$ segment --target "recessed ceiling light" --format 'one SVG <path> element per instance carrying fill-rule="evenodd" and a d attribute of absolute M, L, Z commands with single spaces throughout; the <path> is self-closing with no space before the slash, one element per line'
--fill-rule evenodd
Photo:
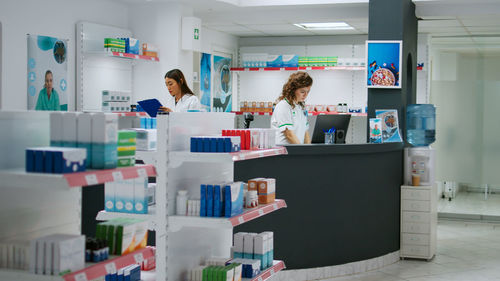
<path fill-rule="evenodd" d="M 294 24 L 295 26 L 308 30 L 350 30 L 354 29 L 353 27 L 344 22 L 328 22 L 326 23 L 302 23 Z"/>

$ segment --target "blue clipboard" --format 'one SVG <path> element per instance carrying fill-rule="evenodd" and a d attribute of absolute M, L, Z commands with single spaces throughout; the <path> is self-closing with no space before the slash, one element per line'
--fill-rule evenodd
<path fill-rule="evenodd" d="M 163 105 L 156 99 L 147 99 L 149 100 L 138 101 L 138 104 L 143 108 L 145 112 L 147 112 L 150 117 L 156 117 L 158 110 Z"/>

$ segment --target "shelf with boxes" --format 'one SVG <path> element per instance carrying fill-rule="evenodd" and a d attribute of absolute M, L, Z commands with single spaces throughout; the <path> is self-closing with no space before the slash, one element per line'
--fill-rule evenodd
<path fill-rule="evenodd" d="M 242 281 L 261 281 L 269 279 L 280 271 L 284 269 L 285 269 L 285 265 L 283 261 L 277 260 L 273 260 L 273 265 L 262 272 L 257 276 L 253 278 L 243 278 Z"/>
<path fill-rule="evenodd" d="M 301 66 L 299 67 L 236 67 L 229 69 L 233 72 L 257 71 L 296 71 L 303 70 L 301 71 L 316 70 L 336 70 L 359 71 L 363 71 L 367 68 L 363 66 Z"/>

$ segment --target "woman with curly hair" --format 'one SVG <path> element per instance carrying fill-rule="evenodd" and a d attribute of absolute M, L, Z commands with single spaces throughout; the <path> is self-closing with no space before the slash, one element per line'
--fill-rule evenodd
<path fill-rule="evenodd" d="M 305 101 L 310 91 L 313 81 L 313 79 L 305 72 L 300 71 L 295 73 L 291 74 L 287 82 L 283 87 L 281 95 L 278 99 L 278 101 L 271 119 L 271 128 L 277 129 L 276 138 L 276 144 L 284 145 L 285 144 L 311 144 L 311 139 L 308 132 L 309 124 L 307 118 L 307 111 L 305 107 Z"/>

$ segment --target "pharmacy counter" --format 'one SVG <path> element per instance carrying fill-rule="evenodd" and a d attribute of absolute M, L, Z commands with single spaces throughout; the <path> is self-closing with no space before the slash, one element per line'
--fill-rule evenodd
<path fill-rule="evenodd" d="M 235 228 L 235 232 L 251 232 L 274 231 L 274 247 L 275 259 L 284 260 L 288 269 L 312 268 L 342 264 L 379 257 L 399 250 L 400 218 L 400 187 L 403 181 L 403 143 L 386 143 L 388 144 L 324 145 L 287 145 L 288 155 L 235 162 L 234 180 L 246 180 L 257 177 L 271 177 L 277 179 L 277 198 L 286 200 L 288 208 L 273 213 Z"/>

